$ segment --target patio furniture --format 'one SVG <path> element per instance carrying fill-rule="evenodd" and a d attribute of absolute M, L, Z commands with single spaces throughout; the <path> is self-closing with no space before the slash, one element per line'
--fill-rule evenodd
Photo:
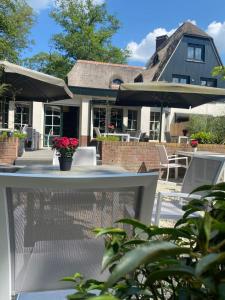
<path fill-rule="evenodd" d="M 135 135 L 130 135 L 130 141 L 135 141 L 139 142 L 142 135 L 142 134 L 141 130 L 137 130 L 135 133 Z"/>
<path fill-rule="evenodd" d="M 187 136 L 179 136 L 178 139 L 178 143 L 190 144 L 189 143 L 189 137 Z"/>
<path fill-rule="evenodd" d="M 120 137 L 122 141 L 124 141 L 129 142 L 130 140 L 130 134 L 126 133 L 104 133 L 102 134 L 104 137 L 111 136 L 115 136 Z"/>
<path fill-rule="evenodd" d="M 0 173 L 0 234 L 1 238 L 0 249 L 0 283 L 1 299 L 10 300 L 12 295 L 20 295 L 19 300 L 65 299 L 63 294 L 61 298 L 57 297 L 57 290 L 73 288 L 73 284 L 60 282 L 61 278 L 80 272 L 88 278 L 104 279 L 108 272 L 101 273 L 101 262 L 104 249 L 104 243 L 102 239 L 95 239 L 91 228 L 103 226 L 113 226 L 115 220 L 130 217 L 139 219 L 146 224 L 150 223 L 158 175 L 157 173 L 135 174 L 129 173 L 111 174 L 106 171 L 104 175 L 81 175 L 68 172 L 68 176 L 57 176 L 53 174 L 26 174 L 20 173 L 6 174 Z M 128 224 L 123 226 L 127 228 Z"/>
<path fill-rule="evenodd" d="M 158 150 L 160 161 L 160 174 L 162 168 L 167 168 L 167 174 L 166 181 L 168 181 L 169 175 L 169 171 L 172 167 L 173 168 L 175 169 L 175 177 L 176 179 L 177 175 L 176 169 L 180 168 L 180 167 L 185 168 L 189 167 L 188 166 L 188 158 L 186 157 L 179 157 L 176 155 L 168 155 L 166 149 L 164 145 L 159 145 L 161 144 L 157 145 L 156 146 L 157 150 Z M 181 160 L 182 160 L 186 163 L 184 164 L 180 164 L 177 162 Z"/>
<path fill-rule="evenodd" d="M 96 137 L 101 137 L 102 135 L 99 128 L 97 127 L 93 127 L 93 129 L 96 135 Z"/>
<path fill-rule="evenodd" d="M 72 164 L 76 166 L 94 166 L 97 164 L 96 159 L 96 147 L 78 147 L 75 152 L 73 156 L 73 160 Z M 57 151 L 54 150 L 53 155 L 53 160 L 52 162 L 53 166 L 59 166 L 59 162 L 58 158 Z"/>
<path fill-rule="evenodd" d="M 154 223 L 158 226 L 160 218 L 167 219 L 177 219 L 184 213 L 181 208 L 182 208 L 183 202 L 187 201 L 193 198 L 200 198 L 202 194 L 197 193 L 189 195 L 194 189 L 202 185 L 210 184 L 214 184 L 218 183 L 221 179 L 222 172 L 224 171 L 225 165 L 225 157 L 217 156 L 194 156 L 192 159 L 183 181 L 181 192 L 159 192 L 157 202 L 155 214 L 155 218 Z M 169 197 L 174 199 L 174 201 L 163 201 L 165 197 Z"/>
<path fill-rule="evenodd" d="M 76 151 L 73 156 L 73 165 L 78 166 L 94 166 L 97 164 L 96 159 L 96 147 L 78 147 L 76 150 Z"/>

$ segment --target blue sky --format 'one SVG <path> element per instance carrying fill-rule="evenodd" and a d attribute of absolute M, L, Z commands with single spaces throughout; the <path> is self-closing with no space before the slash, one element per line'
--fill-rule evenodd
<path fill-rule="evenodd" d="M 163 0 L 159 1 L 147 0 L 105 0 L 109 12 L 115 14 L 122 24 L 122 27 L 114 37 L 113 42 L 114 45 L 122 48 L 128 48 L 131 52 L 131 57 L 128 62 L 130 65 L 145 65 L 147 60 L 153 53 L 155 45 L 155 37 L 162 34 L 171 34 L 183 21 L 190 20 L 213 37 L 222 59 L 225 65 L 225 0 L 191 0 L 187 1 L 173 0 Z M 60 29 L 49 16 L 50 7 L 53 5 L 54 0 L 26 0 L 37 12 L 37 22 L 32 31 L 31 36 L 35 41 L 35 45 L 25 52 L 23 56 L 31 56 L 41 51 L 47 51 L 51 50 L 50 41 L 52 34 L 57 33 Z M 98 2 L 104 2 L 104 0 L 92 0 Z"/>

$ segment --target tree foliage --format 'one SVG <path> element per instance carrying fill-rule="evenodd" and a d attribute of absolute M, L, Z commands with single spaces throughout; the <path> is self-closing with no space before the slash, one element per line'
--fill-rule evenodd
<path fill-rule="evenodd" d="M 225 116 L 219 116 L 215 117 L 211 116 L 206 116 L 192 115 L 190 118 L 189 124 L 188 126 L 188 130 L 191 135 L 198 133 L 205 133 L 210 134 L 210 137 L 211 143 L 216 143 L 220 144 L 225 142 Z"/>
<path fill-rule="evenodd" d="M 217 66 L 213 68 L 212 72 L 212 76 L 217 76 L 221 77 L 221 79 L 225 80 L 225 66 Z"/>
<path fill-rule="evenodd" d="M 53 75 L 60 78 L 65 78 L 68 72 L 72 67 L 73 66 L 72 62 L 71 62 L 63 56 L 56 52 L 51 53 L 41 52 L 32 57 L 24 59 L 23 63 L 27 66 L 26 67 L 37 70 L 43 72 L 47 74 Z"/>
<path fill-rule="evenodd" d="M 56 4 L 50 14 L 54 21 L 61 26 L 62 31 L 52 36 L 52 41 L 54 50 L 53 54 L 41 53 L 29 59 L 27 59 L 25 63 L 36 68 L 41 71 L 61 77 L 64 77 L 76 60 L 80 59 L 87 60 L 93 60 L 102 62 L 121 63 L 125 63 L 128 56 L 128 52 L 112 45 L 112 38 L 116 33 L 120 27 L 120 22 L 116 17 L 108 13 L 105 4 L 97 4 L 92 0 L 56 0 Z"/>
<path fill-rule="evenodd" d="M 12 62 L 18 62 L 21 56 L 21 52 L 30 45 L 31 42 L 28 38 L 29 32 L 33 24 L 35 19 L 32 8 L 27 4 L 25 0 L 1 0 L 0 3 L 0 59 L 2 60 L 6 59 Z"/>

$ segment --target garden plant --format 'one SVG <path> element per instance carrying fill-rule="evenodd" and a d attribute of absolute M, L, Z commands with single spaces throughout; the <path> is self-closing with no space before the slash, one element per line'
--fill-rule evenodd
<path fill-rule="evenodd" d="M 102 270 L 108 269 L 110 273 L 107 282 L 100 282 L 94 279 L 85 280 L 81 274 L 77 273 L 70 277 L 64 278 L 64 280 L 73 282 L 76 292 L 68 297 L 68 299 L 89 299 L 104 300 L 127 299 L 183 299 L 198 300 L 205 299 L 220 300 L 225 299 L 225 182 L 212 186 L 206 185 L 192 192 L 201 192 L 203 196 L 198 200 L 189 200 L 183 208 L 184 212 L 182 217 L 173 228 L 161 228 L 154 226 L 147 226 L 134 219 L 126 219 L 120 220 L 116 223 L 130 225 L 134 233 L 130 234 L 121 227 L 105 228 L 96 228 L 94 231 L 98 237 L 105 237 L 105 251 L 102 263 Z"/>

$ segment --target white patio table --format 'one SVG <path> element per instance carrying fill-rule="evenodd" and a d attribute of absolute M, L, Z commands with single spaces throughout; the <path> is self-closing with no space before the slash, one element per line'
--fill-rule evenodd
<path fill-rule="evenodd" d="M 59 166 L 47 165 L 34 165 L 30 166 L 27 166 L 18 170 L 17 173 L 28 174 L 48 174 L 66 176 L 70 177 L 70 176 L 74 177 L 75 176 L 91 176 L 104 175 L 108 175 L 119 174 L 128 172 L 128 171 L 121 167 L 117 166 L 104 165 L 94 166 L 72 166 L 71 170 L 69 171 L 61 171 L 59 170 Z"/>
<path fill-rule="evenodd" d="M 130 140 L 130 134 L 124 133 L 103 133 L 103 135 L 104 137 L 109 136 L 117 136 L 122 138 L 122 140 L 126 140 L 124 141 L 129 142 Z"/>

